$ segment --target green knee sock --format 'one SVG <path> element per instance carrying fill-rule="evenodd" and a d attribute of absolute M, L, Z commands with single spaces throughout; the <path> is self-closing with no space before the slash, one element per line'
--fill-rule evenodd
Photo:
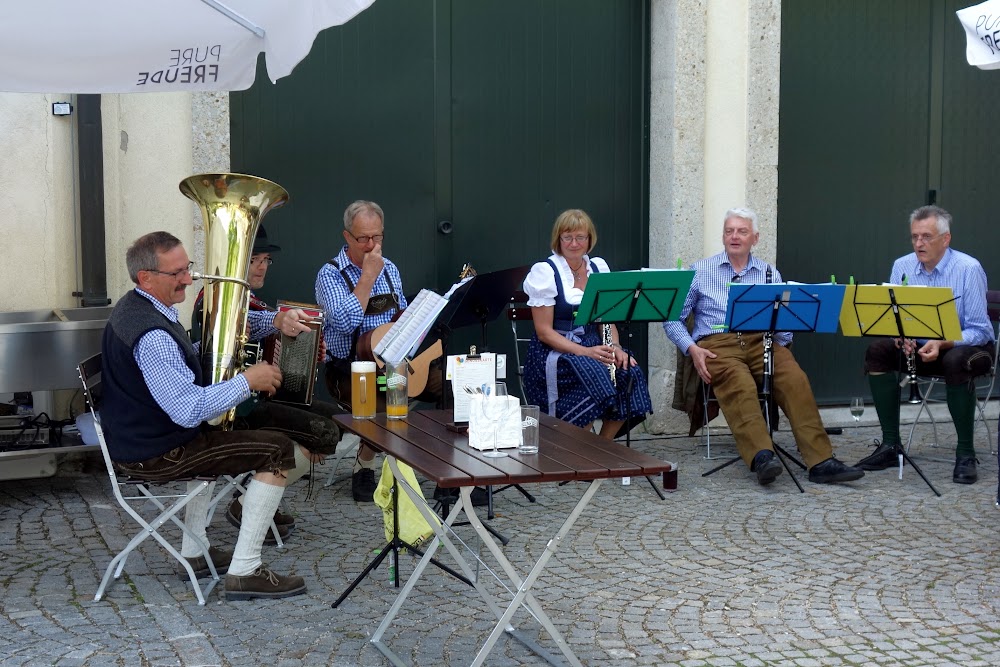
<path fill-rule="evenodd" d="M 966 384 L 954 386 L 950 385 L 946 387 L 946 398 L 949 411 L 952 417 L 957 436 L 956 457 L 976 457 L 973 443 L 976 407 L 976 397 Z"/>
<path fill-rule="evenodd" d="M 881 374 L 870 374 L 868 378 L 872 396 L 881 427 L 884 444 L 900 444 L 900 389 L 894 373 L 883 373 Z"/>

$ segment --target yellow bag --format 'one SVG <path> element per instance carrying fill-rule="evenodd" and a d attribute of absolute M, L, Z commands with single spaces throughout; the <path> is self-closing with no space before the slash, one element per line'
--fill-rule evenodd
<path fill-rule="evenodd" d="M 405 490 L 400 487 L 397 505 L 399 513 L 399 539 L 417 548 L 434 534 L 434 530 L 417 508 Z M 386 540 L 391 541 L 393 537 L 393 503 L 392 499 L 394 478 L 387 459 L 383 463 L 380 479 L 374 494 L 374 502 L 382 509 Z M 405 482 L 419 494 L 422 498 L 423 494 L 411 467 L 397 460 L 397 464 Z M 440 526 L 440 521 L 435 518 Z"/>

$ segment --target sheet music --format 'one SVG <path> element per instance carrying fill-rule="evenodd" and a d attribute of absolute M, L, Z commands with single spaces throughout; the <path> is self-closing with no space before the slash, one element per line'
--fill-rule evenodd
<path fill-rule="evenodd" d="M 374 349 L 375 354 L 389 364 L 396 364 L 415 352 L 440 313 L 448 302 L 445 298 L 427 289 L 422 289 Z"/>
<path fill-rule="evenodd" d="M 479 388 L 484 384 L 493 387 L 496 381 L 496 359 L 493 353 L 484 353 L 477 359 L 470 359 L 465 355 L 457 355 L 449 356 L 447 362 L 448 371 L 447 376 L 451 381 L 454 401 L 454 413 L 453 422 L 467 422 L 469 418 L 469 412 L 471 395 L 465 391 L 465 387 Z"/>

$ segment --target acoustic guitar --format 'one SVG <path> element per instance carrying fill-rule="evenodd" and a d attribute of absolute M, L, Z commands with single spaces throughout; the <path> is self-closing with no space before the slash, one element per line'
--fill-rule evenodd
<path fill-rule="evenodd" d="M 430 363 L 443 355 L 443 345 L 441 340 L 437 339 L 422 352 L 408 362 L 408 373 L 407 386 L 409 398 L 415 398 L 423 392 L 428 380 Z M 384 362 L 373 354 L 373 350 L 395 323 L 391 322 L 379 326 L 359 337 L 357 349 L 358 360 L 374 360 L 380 370 L 384 368 Z"/>

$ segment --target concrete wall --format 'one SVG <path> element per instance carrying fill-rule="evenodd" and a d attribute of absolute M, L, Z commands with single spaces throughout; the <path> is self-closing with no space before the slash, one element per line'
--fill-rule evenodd
<path fill-rule="evenodd" d="M 194 260 L 203 256 L 200 216 L 195 205 L 178 192 L 177 182 L 193 173 L 229 169 L 228 93 L 168 94 L 103 95 L 102 100 L 104 156 L 106 249 L 108 261 L 108 296 L 114 301 L 132 287 L 124 263 L 125 250 L 136 237 L 163 228 L 182 239 Z M 74 96 L 1 93 L 0 98 L 0 226 L 6 242 L 0 269 L 0 311 L 31 310 L 80 305 L 72 293 L 80 289 L 79 224 L 76 162 L 77 116 L 59 117 L 51 115 L 51 101 L 75 101 Z"/>
<path fill-rule="evenodd" d="M 722 217 L 727 208 L 746 205 L 758 211 L 761 222 L 761 242 L 755 253 L 772 262 L 776 254 L 777 152 L 780 37 L 780 0 L 651 0 L 650 266 L 674 268 L 679 257 L 685 266 L 721 250 Z M 659 325 L 651 325 L 649 380 L 655 414 L 646 427 L 656 433 L 688 431 L 686 415 L 671 409 L 676 352 Z"/>

